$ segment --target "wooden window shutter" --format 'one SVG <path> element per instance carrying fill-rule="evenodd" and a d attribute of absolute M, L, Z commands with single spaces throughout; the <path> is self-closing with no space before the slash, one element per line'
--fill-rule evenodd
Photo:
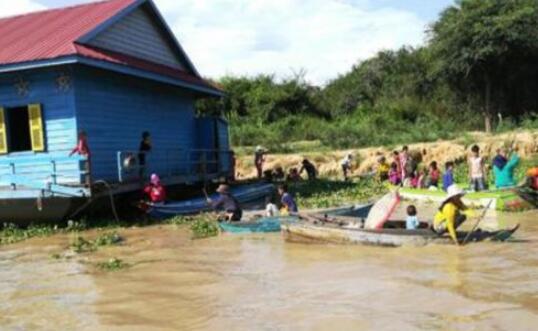
<path fill-rule="evenodd" d="M 4 112 L 5 114 L 4 108 L 0 107 L 0 154 L 5 154 L 8 152 L 7 143 L 6 125 L 5 121 L 5 117 Z"/>
<path fill-rule="evenodd" d="M 44 141 L 43 125 L 41 108 L 41 104 L 32 104 L 28 106 L 29 119 L 31 140 L 32 144 L 32 150 L 38 152 L 45 150 Z"/>

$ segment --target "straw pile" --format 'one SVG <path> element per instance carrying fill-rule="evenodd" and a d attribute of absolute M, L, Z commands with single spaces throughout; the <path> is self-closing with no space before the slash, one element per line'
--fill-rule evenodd
<path fill-rule="evenodd" d="M 424 165 L 428 164 L 432 161 L 436 161 L 441 168 L 446 161 L 463 162 L 467 157 L 472 145 L 477 144 L 486 158 L 492 158 L 498 148 L 506 147 L 513 144 L 518 147 L 520 155 L 525 158 L 538 152 L 538 131 L 523 131 L 494 135 L 488 135 L 484 133 L 473 132 L 454 140 L 412 144 L 409 145 L 410 153 L 421 158 Z M 386 156 L 388 163 L 392 162 L 391 150 L 384 147 L 373 147 L 363 149 L 343 150 L 319 153 L 289 154 L 267 154 L 264 169 L 273 169 L 281 166 L 286 172 L 293 167 L 300 169 L 302 159 L 307 158 L 317 166 L 320 175 L 324 177 L 332 177 L 341 176 L 341 161 L 349 152 L 354 155 L 354 164 L 351 175 L 361 175 L 375 170 L 379 156 Z M 250 178 L 256 176 L 252 155 L 248 155 L 238 158 L 236 166 L 239 179 Z M 401 151 L 401 145 L 396 148 Z"/>

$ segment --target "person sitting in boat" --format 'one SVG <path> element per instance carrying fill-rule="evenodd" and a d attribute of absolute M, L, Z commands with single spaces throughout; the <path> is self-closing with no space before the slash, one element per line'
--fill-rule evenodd
<path fill-rule="evenodd" d="M 229 186 L 221 183 L 215 192 L 219 193 L 219 197 L 214 201 L 208 197 L 207 201 L 210 206 L 216 210 L 223 209 L 225 213 L 224 216 L 224 220 L 229 221 L 240 221 L 242 217 L 242 210 L 238 201 L 230 192 Z"/>
<path fill-rule="evenodd" d="M 300 176 L 303 172 L 304 171 L 306 171 L 309 180 L 315 180 L 317 175 L 317 170 L 314 164 L 307 159 L 305 158 L 302 162 L 302 166 L 299 172 Z"/>
<path fill-rule="evenodd" d="M 274 201 L 274 198 L 272 197 L 268 197 L 266 200 L 266 208 L 265 213 L 266 217 L 274 217 L 279 216 L 279 211 L 277 206 Z"/>
<path fill-rule="evenodd" d="M 415 206 L 413 205 L 409 205 L 406 210 L 407 214 L 406 223 L 406 229 L 409 230 L 413 230 L 418 229 L 419 225 L 419 221 L 417 217 L 417 210 Z"/>
<path fill-rule="evenodd" d="M 497 165 L 494 161 L 493 169 L 495 178 L 495 186 L 498 188 L 504 188 L 513 187 L 517 184 L 514 178 L 514 171 L 520 161 L 520 158 L 517 152 L 517 147 L 514 147 L 510 154 L 510 157 L 506 163 L 501 167 L 502 163 L 497 162 Z"/>
<path fill-rule="evenodd" d="M 294 199 L 290 193 L 288 191 L 288 186 L 285 184 L 281 184 L 278 189 L 279 195 L 281 196 L 282 212 L 285 215 L 291 213 L 297 213 L 298 211 L 297 205 Z"/>
<path fill-rule="evenodd" d="M 537 190 L 538 192 L 538 166 L 531 168 L 527 171 L 527 185 L 534 190 Z"/>
<path fill-rule="evenodd" d="M 457 237 L 456 230 L 467 218 L 465 213 L 468 209 L 462 201 L 462 197 L 465 195 L 465 191 L 460 188 L 455 183 L 447 188 L 447 198 L 444 200 L 434 218 L 433 227 L 434 231 L 440 235 L 448 232 L 450 236 L 456 245 L 460 245 Z"/>
<path fill-rule="evenodd" d="M 385 156 L 380 156 L 378 160 L 377 171 L 377 177 L 379 181 L 385 181 L 389 179 L 389 176 L 390 166 L 386 160 Z"/>
<path fill-rule="evenodd" d="M 160 177 L 156 174 L 152 174 L 150 179 L 150 183 L 144 188 L 144 192 L 150 199 L 151 203 L 156 204 L 164 204 L 166 199 L 166 191 L 164 187 L 161 183 Z"/>

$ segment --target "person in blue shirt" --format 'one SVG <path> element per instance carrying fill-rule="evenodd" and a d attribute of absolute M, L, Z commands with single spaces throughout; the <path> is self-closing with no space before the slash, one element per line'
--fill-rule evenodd
<path fill-rule="evenodd" d="M 283 209 L 289 213 L 297 213 L 298 209 L 295 201 L 291 194 L 288 192 L 288 188 L 286 184 L 283 184 L 279 186 L 278 190 L 279 194 L 281 197 L 281 202 L 283 206 Z"/>
<path fill-rule="evenodd" d="M 451 161 L 445 163 L 445 173 L 443 176 L 443 190 L 446 192 L 448 188 L 449 187 L 454 184 L 454 177 L 453 173 L 454 163 Z"/>
<path fill-rule="evenodd" d="M 417 215 L 417 211 L 415 206 L 410 204 L 407 208 L 406 228 L 408 230 L 413 230 L 418 229 L 419 225 L 419 221 L 416 215 Z"/>

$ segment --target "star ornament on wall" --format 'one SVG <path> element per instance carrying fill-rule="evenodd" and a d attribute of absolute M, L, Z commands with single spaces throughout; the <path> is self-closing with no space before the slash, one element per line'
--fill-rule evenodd
<path fill-rule="evenodd" d="M 18 95 L 22 97 L 24 97 L 28 95 L 30 90 L 30 83 L 22 77 L 18 77 L 16 81 L 15 82 L 14 86 Z"/>
<path fill-rule="evenodd" d="M 69 91 L 69 90 L 71 87 L 71 77 L 67 74 L 62 72 L 56 79 L 56 84 L 58 91 L 64 92 Z"/>

